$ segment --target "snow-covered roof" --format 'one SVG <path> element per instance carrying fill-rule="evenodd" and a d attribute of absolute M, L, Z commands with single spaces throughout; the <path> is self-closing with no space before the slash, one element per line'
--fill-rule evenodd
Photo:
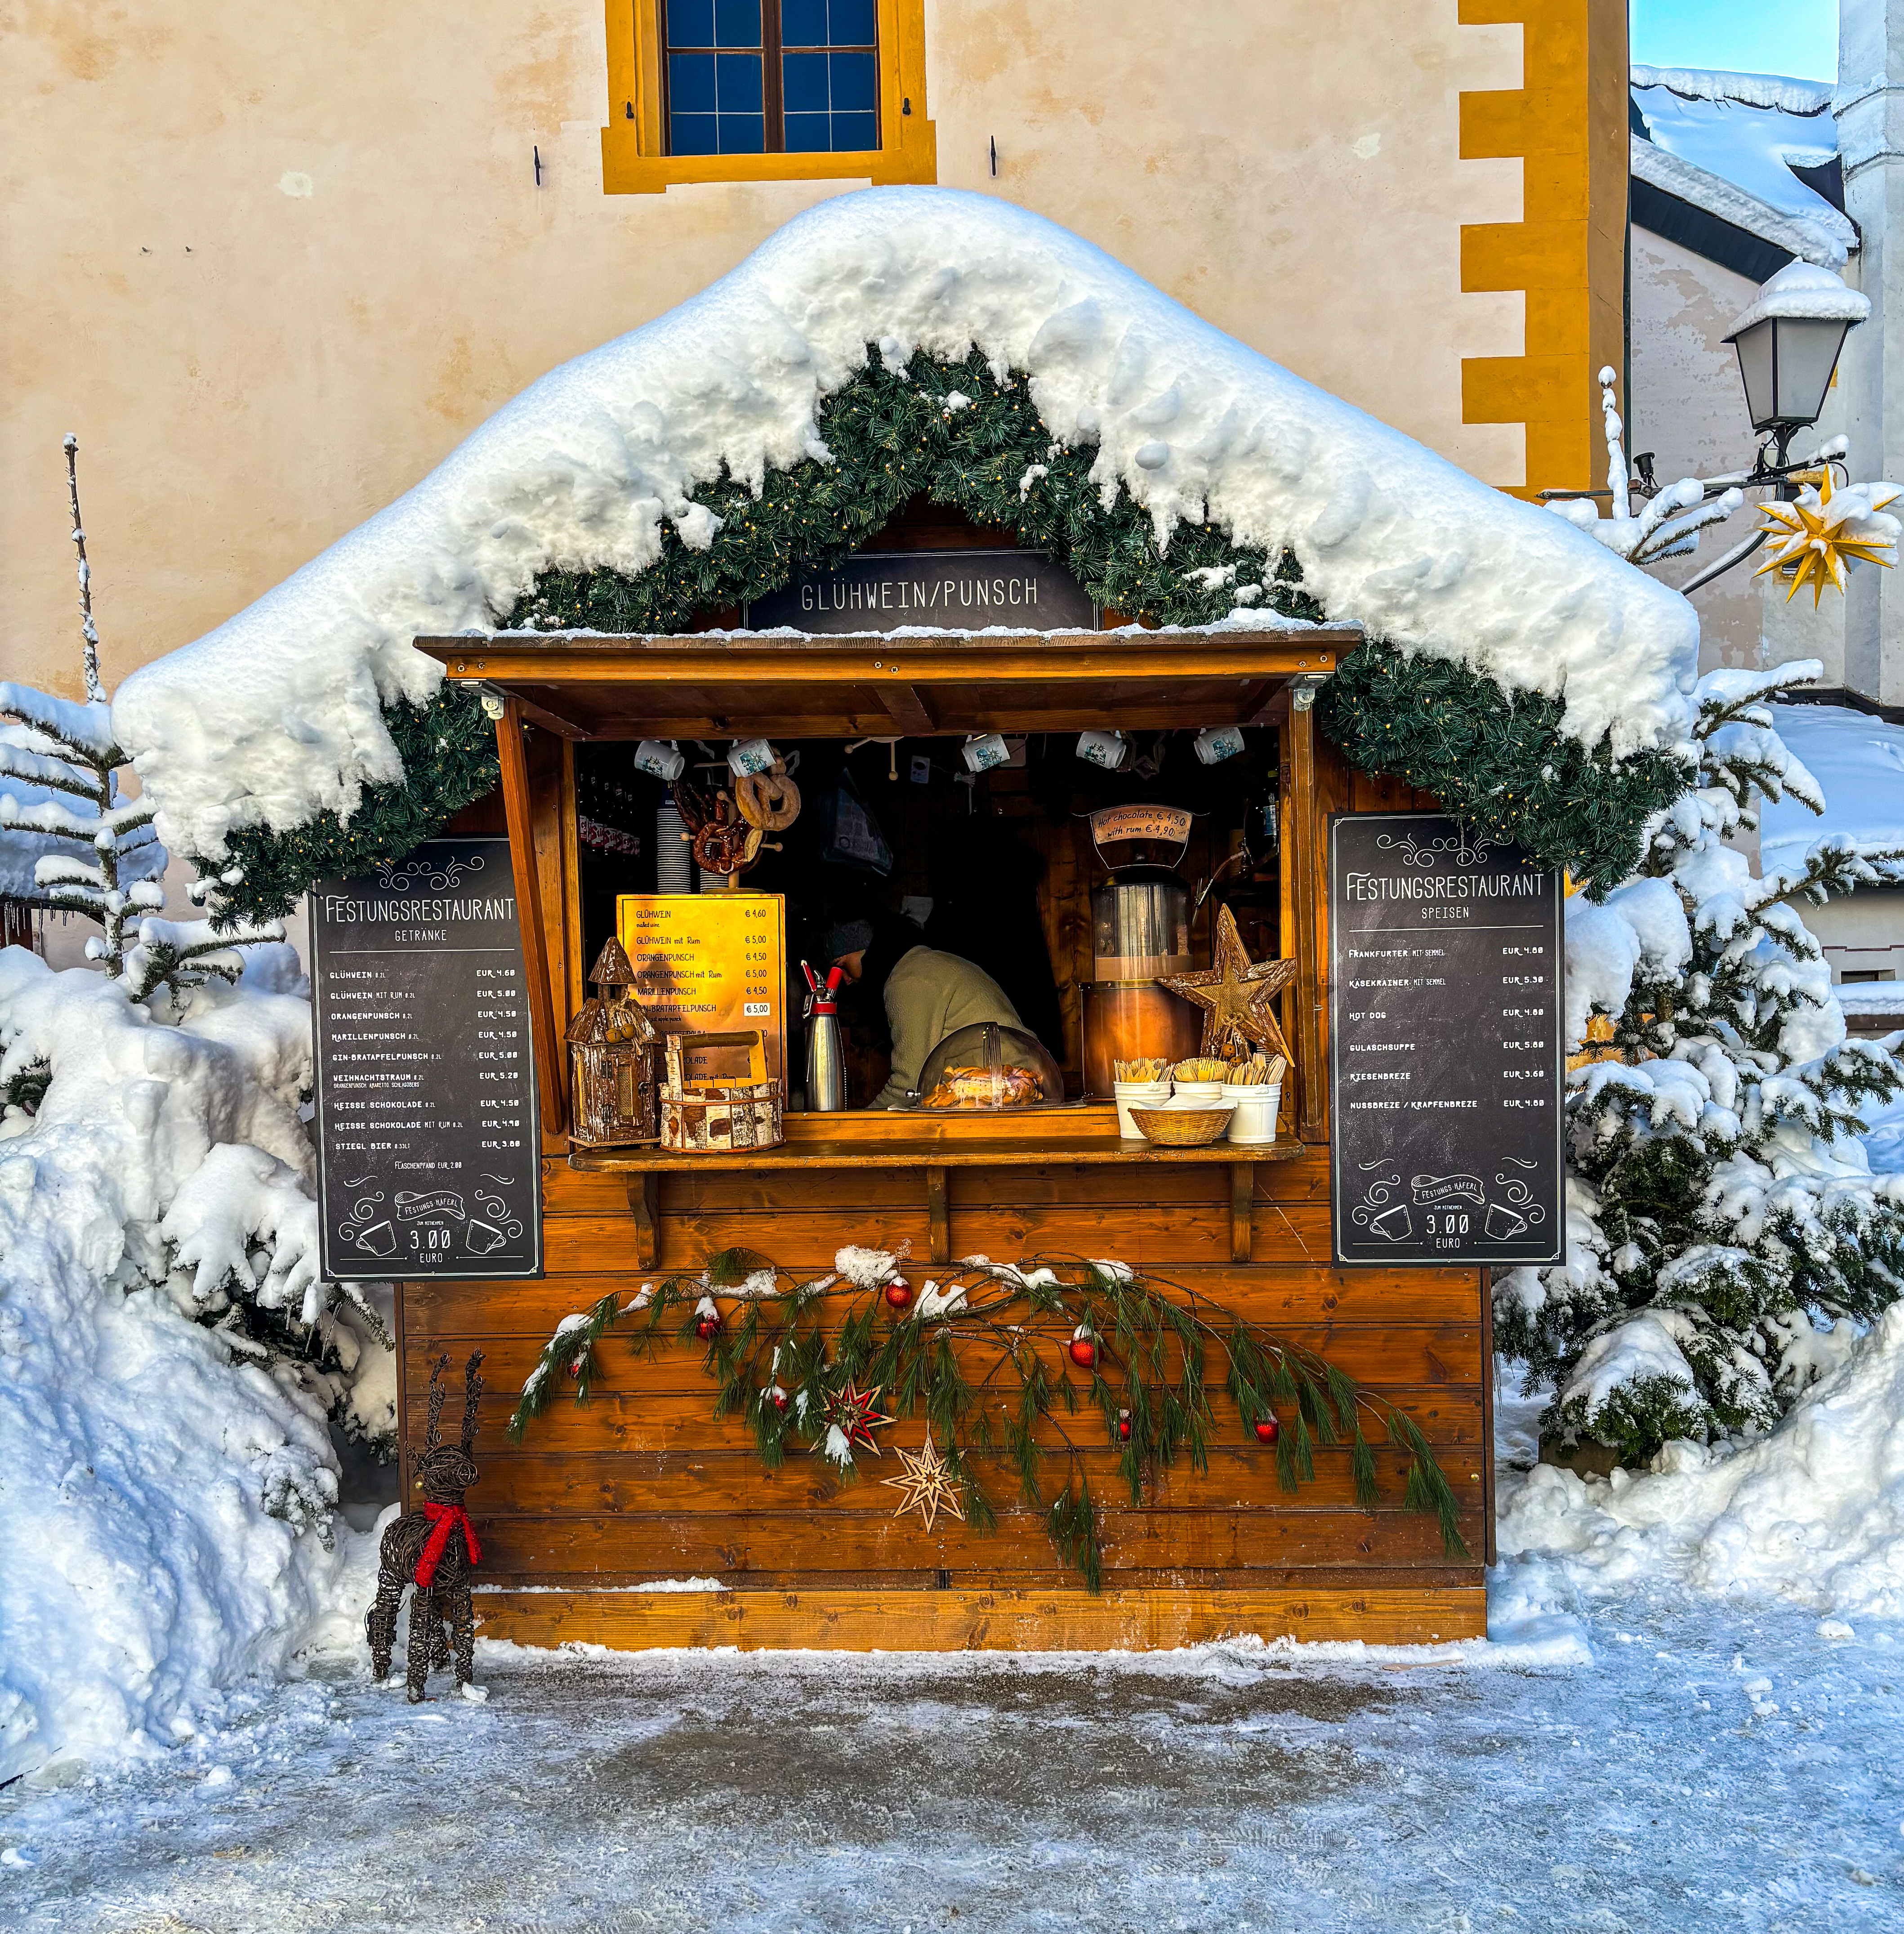
<path fill-rule="evenodd" d="M 1631 69 L 1631 97 L 1646 126 L 1647 139 L 1634 136 L 1630 143 L 1631 170 L 1638 178 L 1806 261 L 1837 269 L 1857 246 L 1857 230 L 1845 215 L 1792 170 L 1828 165 L 1838 151 L 1830 86 L 1782 77 L 1636 66 Z"/>
<path fill-rule="evenodd" d="M 1814 318 L 1860 324 L 1869 318 L 1871 306 L 1868 297 L 1848 287 L 1834 272 L 1808 262 L 1794 260 L 1766 282 L 1754 300 L 1733 323 L 1728 339 L 1769 318 Z"/>
<path fill-rule="evenodd" d="M 1619 755 L 1682 741 L 1698 643 L 1692 607 L 1557 517 L 1511 498 L 1228 337 L 1077 236 L 999 198 L 940 188 L 863 190 L 827 200 L 778 231 L 728 276 L 669 314 L 552 371 L 497 413 L 417 487 L 215 631 L 140 670 L 121 688 L 113 716 L 174 849 L 215 855 L 236 827 L 300 824 L 323 807 L 351 811 L 364 784 L 399 776 L 379 704 L 429 696 L 441 674 L 412 638 L 492 628 L 541 571 L 605 568 L 632 575 L 657 559 L 664 520 L 692 547 L 712 541 L 712 515 L 691 497 L 728 470 L 747 480 L 824 454 L 815 408 L 877 352 L 896 366 L 917 348 L 949 361 L 978 348 L 1000 369 L 1022 370 L 1054 439 L 1098 448 L 1095 476 L 1146 509 L 1162 541 L 1179 520 L 1211 519 L 1240 543 L 1294 551 L 1326 610 L 1402 648 L 1470 664 L 1508 689 L 1564 696 L 1566 729 L 1590 746 L 1608 733 Z"/>
<path fill-rule="evenodd" d="M 1822 817 L 1789 798 L 1761 810 L 1760 837 L 1761 872 L 1801 869 L 1806 851 L 1818 839 L 1829 834 L 1849 838 L 1864 851 L 1904 848 L 1904 728 L 1850 707 L 1824 704 L 1772 706 L 1776 733 L 1816 781 L 1826 803 Z"/>

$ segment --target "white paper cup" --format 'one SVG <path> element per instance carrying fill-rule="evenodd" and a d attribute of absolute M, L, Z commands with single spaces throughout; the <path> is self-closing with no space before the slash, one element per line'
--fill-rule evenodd
<path fill-rule="evenodd" d="M 1224 1085 L 1222 1090 L 1224 1099 L 1236 1104 L 1226 1133 L 1231 1143 L 1262 1144 L 1273 1142 L 1276 1137 L 1281 1086 L 1277 1085 Z"/>
<path fill-rule="evenodd" d="M 1175 1084 L 1173 1092 L 1167 1105 L 1173 1109 L 1212 1108 L 1222 1106 L 1228 1091 L 1221 1081 L 1178 1081 Z"/>
<path fill-rule="evenodd" d="M 1152 1082 L 1114 1081 L 1113 1088 L 1119 1134 L 1124 1139 L 1138 1140 L 1143 1138 L 1129 1114 L 1132 1106 L 1142 1109 L 1161 1108 L 1167 1103 L 1170 1091 L 1168 1080 Z"/>

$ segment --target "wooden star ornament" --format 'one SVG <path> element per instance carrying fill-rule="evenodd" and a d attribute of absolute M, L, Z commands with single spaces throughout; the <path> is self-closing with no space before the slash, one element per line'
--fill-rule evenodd
<path fill-rule="evenodd" d="M 1815 489 L 1807 489 L 1797 499 L 1764 503 L 1758 507 L 1765 520 L 1761 534 L 1771 540 L 1772 555 L 1754 575 L 1790 572 L 1792 580 L 1787 601 L 1790 602 L 1809 580 L 1814 593 L 1815 610 L 1828 583 L 1842 594 L 1847 562 L 1875 562 L 1882 568 L 1891 568 L 1896 550 L 1891 538 L 1876 534 L 1863 520 L 1872 512 L 1881 511 L 1899 495 L 1896 486 L 1887 484 L 1860 486 L 1847 493 L 1849 503 L 1833 509 L 1833 482 L 1829 465 L 1824 467 Z M 1876 523 L 1875 532 L 1882 532 L 1884 520 Z"/>
<path fill-rule="evenodd" d="M 1226 905 L 1219 909 L 1214 931 L 1214 965 L 1209 970 L 1161 977 L 1161 984 L 1203 1009 L 1202 1055 L 1226 1056 L 1246 1043 L 1289 1060 L 1293 1058 L 1273 1011 L 1273 1002 L 1294 978 L 1297 963 L 1288 959 L 1252 963 L 1243 946 L 1231 911 Z"/>
<path fill-rule="evenodd" d="M 821 1417 L 824 1425 L 838 1430 L 849 1447 L 861 1447 L 880 1455 L 880 1447 L 870 1434 L 875 1428 L 890 1424 L 893 1418 L 877 1411 L 879 1387 L 863 1393 L 850 1381 L 827 1398 Z"/>
<path fill-rule="evenodd" d="M 928 1532 L 933 1529 L 937 1510 L 942 1507 L 961 1522 L 966 1521 L 959 1482 L 940 1457 L 929 1432 L 922 1450 L 916 1455 L 901 1449 L 896 1452 L 904 1469 L 902 1475 L 881 1481 L 883 1487 L 897 1489 L 902 1493 L 902 1501 L 893 1514 L 896 1517 L 916 1509 L 922 1515 Z"/>

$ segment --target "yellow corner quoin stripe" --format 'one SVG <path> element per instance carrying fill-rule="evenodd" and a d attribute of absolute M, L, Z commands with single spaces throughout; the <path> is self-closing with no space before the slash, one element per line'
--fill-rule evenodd
<path fill-rule="evenodd" d="M 1589 488 L 1596 482 L 1595 377 L 1599 367 L 1622 364 L 1628 146 L 1628 26 L 1625 0 L 1459 0 L 1462 26 L 1520 26 L 1523 38 L 1523 85 L 1518 89 L 1463 92 L 1459 98 L 1461 158 L 1520 158 L 1523 164 L 1521 221 L 1463 225 L 1460 286 L 1464 292 L 1524 291 L 1524 352 L 1521 356 L 1466 357 L 1463 363 L 1463 421 L 1470 423 L 1522 423 L 1526 428 L 1526 481 L 1513 493 L 1529 497 L 1541 488 Z"/>
<path fill-rule="evenodd" d="M 676 157 L 667 155 L 662 127 L 658 8 L 653 0 L 604 0 L 608 75 L 608 124 L 601 129 L 604 193 L 661 193 L 671 186 L 694 183 L 848 179 L 881 185 L 936 182 L 935 130 L 928 116 L 926 92 L 924 0 L 878 0 L 881 148 L 861 153 L 755 154 Z"/>

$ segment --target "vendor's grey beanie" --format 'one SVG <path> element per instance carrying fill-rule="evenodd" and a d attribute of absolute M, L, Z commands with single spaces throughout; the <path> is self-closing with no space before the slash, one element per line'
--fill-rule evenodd
<path fill-rule="evenodd" d="M 864 950 L 870 945 L 874 938 L 874 927 L 870 921 L 862 920 L 840 923 L 830 929 L 826 935 L 824 947 L 824 956 L 828 962 L 834 962 L 849 954 Z"/>

